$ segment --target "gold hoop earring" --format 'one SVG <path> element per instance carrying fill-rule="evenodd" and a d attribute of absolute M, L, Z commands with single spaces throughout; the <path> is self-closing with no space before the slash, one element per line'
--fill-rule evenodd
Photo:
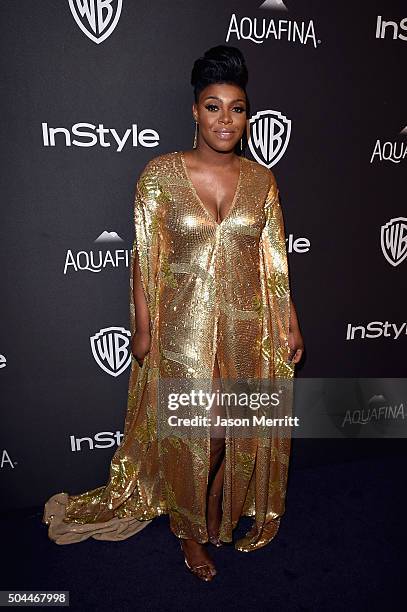
<path fill-rule="evenodd" d="M 195 120 L 195 130 L 193 143 L 193 147 L 194 149 L 197 148 L 198 129 L 198 124 Z"/>

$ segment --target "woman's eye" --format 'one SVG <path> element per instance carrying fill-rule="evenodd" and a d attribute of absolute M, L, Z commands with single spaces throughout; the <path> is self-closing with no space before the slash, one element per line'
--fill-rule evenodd
<path fill-rule="evenodd" d="M 219 110 L 219 108 L 217 105 L 213 104 L 209 104 L 205 106 L 206 109 L 211 112 L 215 112 Z M 238 111 L 236 112 L 241 113 L 245 112 L 245 109 L 246 108 L 237 106 L 238 107 L 235 107 L 231 110 Z"/>

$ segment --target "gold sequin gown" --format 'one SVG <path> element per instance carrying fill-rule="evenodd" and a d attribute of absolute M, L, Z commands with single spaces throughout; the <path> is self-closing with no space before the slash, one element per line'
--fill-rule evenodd
<path fill-rule="evenodd" d="M 134 213 L 135 235 L 130 268 L 130 331 L 136 331 L 133 292 L 134 252 L 138 249 L 142 282 L 150 312 L 151 346 L 142 367 L 132 358 L 123 440 L 112 458 L 107 485 L 75 495 L 62 492 L 52 496 L 45 504 L 43 522 L 49 526 L 47 535 L 58 544 L 78 542 L 91 536 L 97 539 L 121 540 L 132 536 L 159 515 L 168 513 L 171 528 L 176 536 L 207 543 L 206 502 L 210 449 L 209 432 L 187 438 L 156 436 L 159 417 L 157 381 L 167 379 L 211 379 L 216 353 L 222 379 L 280 379 L 290 382 L 294 375 L 294 365 L 288 361 L 289 351 L 288 340 L 290 293 L 283 218 L 276 181 L 272 172 L 256 162 L 241 157 L 239 178 L 233 202 L 226 217 L 219 224 L 204 206 L 191 182 L 182 151 L 156 156 L 146 165 L 137 182 Z M 232 542 L 232 532 L 241 516 L 253 516 L 253 531 L 234 544 L 238 550 L 249 551 L 264 546 L 276 535 L 284 509 L 291 436 L 278 434 L 278 428 L 272 428 L 269 435 L 246 438 L 226 433 L 223 509 L 220 537 L 225 542 Z M 290 414 L 292 394 L 289 384 L 284 391 L 283 413 Z"/>

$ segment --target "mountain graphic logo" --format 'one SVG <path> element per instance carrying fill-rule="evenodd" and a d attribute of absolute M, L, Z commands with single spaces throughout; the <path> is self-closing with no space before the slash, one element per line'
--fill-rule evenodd
<path fill-rule="evenodd" d="M 94 242 L 123 242 L 123 239 L 114 231 L 107 231 L 105 230 L 96 238 Z"/>
<path fill-rule="evenodd" d="M 262 9 L 279 10 L 284 11 L 288 11 L 288 10 L 286 6 L 282 0 L 267 0 L 261 4 L 259 8 Z"/>

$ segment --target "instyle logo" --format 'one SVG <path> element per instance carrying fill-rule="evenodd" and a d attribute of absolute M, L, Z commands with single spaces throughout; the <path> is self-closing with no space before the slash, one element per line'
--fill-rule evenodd
<path fill-rule="evenodd" d="M 402 263 L 407 257 L 407 217 L 398 217 L 392 219 L 382 226 L 381 227 L 381 246 L 383 254 L 386 259 L 391 265 L 395 267 Z"/>
<path fill-rule="evenodd" d="M 256 113 L 249 121 L 250 129 L 249 148 L 254 158 L 261 164 L 269 168 L 275 165 L 283 156 L 287 148 L 291 134 L 291 120 L 277 110 L 264 110 Z"/>
<path fill-rule="evenodd" d="M 350 323 L 347 324 L 346 335 L 346 340 L 365 339 L 373 339 L 381 337 L 389 338 L 395 340 L 399 339 L 401 335 L 407 335 L 407 324 L 405 321 L 400 325 L 386 321 L 385 322 L 377 321 L 373 321 L 364 325 L 362 324 L 358 325 Z"/>
<path fill-rule="evenodd" d="M 117 377 L 124 372 L 131 362 L 132 354 L 130 348 L 130 344 L 131 332 L 123 327 L 110 327 L 101 329 L 97 333 L 90 337 L 91 350 L 95 360 L 102 370 L 112 376 Z"/>
<path fill-rule="evenodd" d="M 119 446 L 124 435 L 119 431 L 115 432 L 98 432 L 92 437 L 84 437 L 80 438 L 70 434 L 70 443 L 71 451 L 76 452 L 83 450 L 81 445 L 86 445 L 87 450 L 109 448 L 115 445 Z"/>
<path fill-rule="evenodd" d="M 370 163 L 377 162 L 390 162 L 398 164 L 407 158 L 407 142 L 406 138 L 407 134 L 407 126 L 399 132 L 400 140 L 388 141 L 383 142 L 379 139 L 377 139 L 371 156 Z"/>
<path fill-rule="evenodd" d="M 116 152 L 121 152 L 127 143 L 134 147 L 140 146 L 148 148 L 159 146 L 159 135 L 156 130 L 148 128 L 139 131 L 137 124 L 132 124 L 131 128 L 126 129 L 121 137 L 114 128 L 105 128 L 103 124 L 94 125 L 94 124 L 82 122 L 74 124 L 70 130 L 64 127 L 49 127 L 46 122 L 42 122 L 42 131 L 43 145 L 46 147 L 56 147 L 56 135 L 61 134 L 58 138 L 58 145 L 63 146 L 92 147 L 98 145 L 104 148 L 108 148 L 117 144 Z M 72 138 L 74 136 L 79 138 Z"/>
<path fill-rule="evenodd" d="M 122 8 L 122 0 L 69 0 L 69 6 L 76 23 L 84 34 L 92 41 L 99 44 L 108 38 L 115 28 L 119 20 Z"/>
<path fill-rule="evenodd" d="M 313 20 L 305 21 L 300 21 L 284 19 L 276 19 L 263 17 L 255 17 L 247 16 L 239 17 L 234 12 L 231 16 L 226 37 L 226 42 L 232 40 L 247 40 L 257 44 L 261 44 L 269 39 L 277 41 L 285 41 L 291 43 L 298 43 L 304 45 L 311 44 L 316 48 L 321 42 L 316 36 L 314 24 Z M 268 0 L 260 5 L 259 9 L 264 9 L 287 12 L 287 8 L 283 2 L 279 0 Z"/>
<path fill-rule="evenodd" d="M 310 242 L 306 237 L 301 237 L 294 239 L 294 236 L 291 232 L 286 238 L 287 252 L 290 253 L 295 252 L 300 254 L 309 252 L 310 248 Z"/>
<path fill-rule="evenodd" d="M 7 468 L 9 468 L 14 469 L 17 464 L 17 462 L 12 460 L 9 454 L 6 449 L 3 449 L 0 453 L 0 469 Z"/>
<path fill-rule="evenodd" d="M 65 254 L 64 275 L 70 272 L 80 272 L 85 271 L 94 273 L 98 273 L 107 268 L 117 268 L 124 265 L 128 269 L 131 254 L 131 250 L 120 248 L 109 248 L 105 250 L 100 249 L 87 251 L 83 250 L 74 252 L 69 248 Z M 96 243 L 106 243 L 109 247 L 114 245 L 115 242 L 123 242 L 123 240 L 115 231 L 104 231 L 93 241 Z"/>
<path fill-rule="evenodd" d="M 394 21 L 385 21 L 382 16 L 379 15 L 377 18 L 376 29 L 376 38 L 379 39 L 391 38 L 394 40 L 399 39 L 407 42 L 407 17 L 404 18 L 398 23 Z"/>

